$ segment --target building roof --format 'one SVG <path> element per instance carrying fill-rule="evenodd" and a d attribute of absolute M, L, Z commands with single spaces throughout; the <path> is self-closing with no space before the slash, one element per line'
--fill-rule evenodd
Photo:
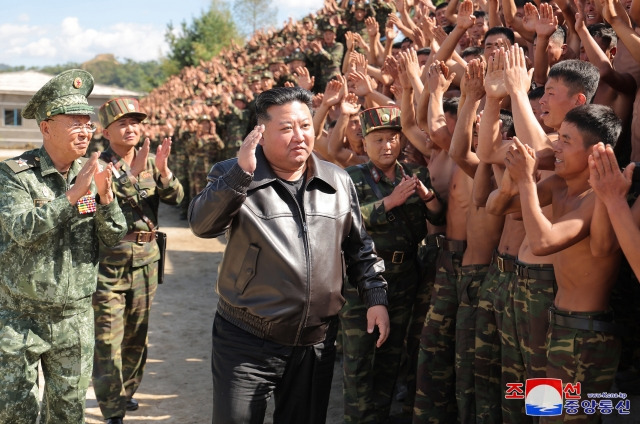
<path fill-rule="evenodd" d="M 4 93 L 33 95 L 47 82 L 55 75 L 47 74 L 35 71 L 29 70 L 28 71 L 10 72 L 0 72 L 0 93 Z M 95 84 L 91 96 L 110 97 L 125 96 L 142 97 L 144 93 L 137 92 L 114 86 Z"/>

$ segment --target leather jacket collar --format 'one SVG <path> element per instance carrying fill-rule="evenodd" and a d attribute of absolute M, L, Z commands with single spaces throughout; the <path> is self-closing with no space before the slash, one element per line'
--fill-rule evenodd
<path fill-rule="evenodd" d="M 335 192 L 339 186 L 337 176 L 334 171 L 328 163 L 319 159 L 313 152 L 307 160 L 307 176 L 310 176 L 308 185 L 315 184 L 316 181 L 328 185 Z M 257 146 L 256 153 L 257 167 L 253 175 L 253 179 L 248 188 L 249 191 L 271 183 L 278 178 L 272 169 L 263 152 L 262 146 Z"/>

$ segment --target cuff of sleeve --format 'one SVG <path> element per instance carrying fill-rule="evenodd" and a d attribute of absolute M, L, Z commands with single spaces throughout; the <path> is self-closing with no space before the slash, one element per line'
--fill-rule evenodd
<path fill-rule="evenodd" d="M 100 204 L 99 201 L 99 195 L 96 195 L 97 211 L 103 215 L 110 215 L 115 212 L 120 208 L 118 202 L 118 201 L 114 194 L 114 196 L 113 200 L 110 203 L 106 204 Z"/>
<path fill-rule="evenodd" d="M 387 293 L 385 289 L 381 287 L 378 287 L 369 289 L 364 292 L 364 298 L 363 300 L 367 308 L 377 305 L 388 305 Z"/>
<path fill-rule="evenodd" d="M 224 176 L 223 178 L 226 184 L 230 187 L 234 189 L 239 192 L 246 193 L 248 187 L 252 181 L 253 175 L 246 172 L 236 163 Z"/>

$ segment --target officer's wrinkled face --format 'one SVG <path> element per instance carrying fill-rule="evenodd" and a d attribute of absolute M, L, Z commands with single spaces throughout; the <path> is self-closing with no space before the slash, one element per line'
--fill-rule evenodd
<path fill-rule="evenodd" d="M 85 154 L 92 136 L 93 131 L 91 121 L 89 115 L 56 115 L 40 123 L 40 129 L 43 135 L 43 142 L 47 151 L 51 156 L 55 155 L 58 159 L 71 162 Z"/>

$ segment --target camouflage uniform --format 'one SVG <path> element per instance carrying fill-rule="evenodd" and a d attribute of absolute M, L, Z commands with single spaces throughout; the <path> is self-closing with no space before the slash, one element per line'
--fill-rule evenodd
<path fill-rule="evenodd" d="M 226 138 L 223 139 L 225 146 L 222 156 L 223 160 L 235 157 L 240 146 L 241 146 L 247 131 L 249 116 L 249 110 L 245 108 L 242 110 L 233 105 L 229 105 L 229 111 L 222 117 L 223 125 L 224 125 Z"/>
<path fill-rule="evenodd" d="M 425 167 L 396 163 L 395 181 L 391 181 L 369 161 L 366 165 L 347 168 L 356 188 L 365 225 L 375 244 L 378 256 L 385 259 L 385 271 L 383 275 L 388 283 L 388 311 L 390 319 L 390 334 L 386 342 L 379 348 L 375 348 L 376 334 L 365 333 L 367 309 L 354 288 L 345 289 L 346 304 L 339 314 L 344 335 L 343 342 L 345 423 L 377 423 L 385 421 L 389 415 L 392 398 L 404 341 L 412 311 L 408 306 L 415 300 L 421 276 L 417 255 L 419 241 L 426 235 L 426 219 L 437 225 L 442 225 L 445 212 L 436 215 L 428 211 L 424 202 L 416 195 L 411 196 L 402 206 L 386 211 L 382 201 L 371 187 L 366 172 L 377 186 L 383 197 L 390 195 L 405 175 L 417 175 L 426 187 L 432 189 L 428 171 Z"/>
<path fill-rule="evenodd" d="M 45 378 L 44 397 L 40 423 L 84 423 L 85 398 L 91 372 L 93 353 L 93 315 L 90 298 L 96 287 L 96 276 L 98 261 L 97 238 L 110 245 L 116 244 L 126 231 L 125 219 L 116 201 L 106 205 L 98 204 L 95 213 L 80 214 L 77 206 L 70 204 L 65 195 L 86 160 L 77 158 L 72 164 L 66 179 L 57 171 L 44 147 L 0 163 L 0 184 L 2 191 L 0 198 L 0 248 L 0 335 L 0 423 L 35 424 L 40 408 L 38 397 L 38 360 L 42 363 Z M 96 193 L 96 186 L 91 184 L 91 193 Z"/>
<path fill-rule="evenodd" d="M 175 176 L 183 187 L 190 187 L 189 174 L 189 170 L 191 166 L 190 159 L 187 150 L 188 146 L 192 143 L 192 139 L 195 137 L 195 133 L 186 127 L 179 128 L 176 143 L 172 144 L 172 155 L 173 159 L 171 167 Z M 190 200 L 188 189 L 179 205 L 181 213 L 180 218 L 185 220 Z M 194 118 L 187 115 L 187 120 L 191 120 Z"/>
<path fill-rule="evenodd" d="M 187 150 L 191 163 L 189 170 L 190 193 L 190 197 L 193 198 L 207 185 L 207 176 L 213 165 L 222 159 L 222 152 L 224 148 L 224 144 L 217 134 L 205 134 L 200 136 L 196 136 L 192 138 Z M 211 120 L 206 115 L 198 119 L 202 119 Z"/>
<path fill-rule="evenodd" d="M 510 297 L 509 289 L 517 277 L 516 274 L 515 257 L 504 254 L 500 254 L 496 251 L 486 275 L 480 286 L 478 298 L 478 306 L 476 318 L 475 358 L 474 369 L 475 384 L 476 422 L 485 424 L 502 423 L 502 410 L 501 406 L 505 401 L 512 402 L 516 401 L 504 399 L 504 386 L 501 386 L 501 330 L 505 306 Z"/>
<path fill-rule="evenodd" d="M 421 280 L 417 290 L 417 294 L 413 302 L 411 318 L 405 341 L 405 354 L 404 363 L 402 367 L 401 374 L 405 376 L 405 381 L 407 392 L 402 409 L 402 416 L 412 417 L 416 391 L 416 377 L 421 333 L 431 300 L 431 296 L 434 284 L 436 269 L 436 262 L 440 250 L 437 244 L 437 239 L 443 235 L 440 234 L 429 234 L 425 239 L 425 243 L 419 247 L 418 259 L 421 267 Z"/>
<path fill-rule="evenodd" d="M 0 163 L 0 264 L 0 381 L 0 423 L 33 424 L 39 417 L 41 423 L 84 423 L 85 399 L 89 381 L 93 351 L 93 319 L 90 297 L 95 289 L 98 260 L 97 240 L 109 245 L 115 245 L 126 231 L 125 219 L 117 203 L 100 204 L 95 183 L 91 182 L 88 193 L 75 204 L 70 204 L 66 194 L 74 184 L 86 161 L 69 152 L 61 152 L 60 166 L 69 162 L 69 167 L 63 175 L 59 172 L 47 150 L 80 140 L 88 140 L 92 129 L 78 122 L 79 127 L 43 140 L 43 148 L 26 152 L 18 157 Z M 46 83 L 29 101 L 21 113 L 24 119 L 36 119 L 38 124 L 60 115 L 88 115 L 94 113 L 86 98 L 93 90 L 93 77 L 86 71 L 74 69 L 59 74 Z M 45 380 L 43 405 L 41 410 L 38 398 L 38 364 L 40 360 Z"/>
<path fill-rule="evenodd" d="M 582 400 L 588 400 L 587 393 L 599 393 L 609 391 L 613 382 L 618 364 L 621 346 L 619 337 L 615 335 L 616 329 L 613 323 L 613 312 L 577 312 L 561 311 L 551 308 L 549 314 L 550 322 L 547 334 L 547 359 L 546 378 L 560 378 L 563 383 L 580 383 L 582 396 L 580 403 L 581 408 L 578 414 L 568 415 L 563 407 L 563 415 L 548 417 L 541 417 L 540 424 L 547 424 L 568 422 L 593 423 L 599 423 L 601 418 L 599 413 L 589 415 L 584 413 L 582 405 Z M 576 329 L 583 326 L 598 326 L 594 330 Z"/>
<path fill-rule="evenodd" d="M 475 421 L 476 416 L 475 399 L 475 382 L 474 373 L 475 351 L 475 335 L 477 311 L 479 298 L 478 297 L 480 286 L 487 274 L 489 265 L 468 265 L 460 267 L 460 272 L 456 289 L 458 297 L 458 306 L 455 321 L 455 374 L 456 398 L 458 409 L 458 419 L 464 423 Z"/>
<path fill-rule="evenodd" d="M 414 423 L 432 422 L 442 424 L 456 422 L 457 412 L 455 397 L 455 377 L 454 373 L 455 353 L 455 321 L 458 305 L 458 297 L 456 287 L 463 254 L 466 247 L 466 241 L 439 238 L 438 243 L 442 250 L 436 263 L 437 269 L 430 307 L 426 317 L 420 340 L 420 349 L 418 362 L 416 398 L 414 408 Z"/>
<path fill-rule="evenodd" d="M 130 166 L 110 148 L 101 155 L 101 159 L 114 164 L 121 176 L 113 182 L 113 190 L 126 218 L 128 232 L 126 237 L 112 248 L 100 243 L 100 261 L 97 289 L 93 296 L 93 306 L 95 313 L 95 355 L 93 375 L 93 384 L 100 409 L 105 418 L 124 416 L 127 402 L 137 390 L 142 378 L 147 352 L 149 311 L 157 287 L 160 253 L 154 237 L 137 243 L 134 238 L 147 236 L 150 228 L 131 205 L 130 198 L 138 204 L 147 218 L 157 227 L 159 202 L 176 205 L 183 198 L 183 187 L 174 175 L 168 185 L 163 186 L 159 172 L 155 164 L 155 155 L 149 154 L 145 170 L 139 174 L 135 186 L 128 177 Z"/>
<path fill-rule="evenodd" d="M 553 266 L 549 265 L 532 265 L 516 261 L 516 271 L 517 277 L 511 281 L 508 291 L 510 295 L 504 308 L 502 324 L 500 328 L 502 345 L 501 346 L 501 387 L 506 388 L 507 383 L 525 383 L 526 378 L 534 378 L 545 377 L 546 365 L 546 331 L 548 327 L 548 311 L 554 300 L 556 290 Z M 502 405 L 503 423 L 527 423 L 534 422 L 534 418 L 525 414 L 524 402 L 511 399 L 502 399 Z"/>
<path fill-rule="evenodd" d="M 344 52 L 344 45 L 337 41 L 331 46 L 327 46 L 323 43 L 323 49 L 319 52 L 315 52 L 310 49 L 305 53 L 313 65 L 313 74 L 315 78 L 314 92 L 324 92 L 327 83 L 334 77 L 341 74 L 341 69 Z M 326 27 L 325 30 L 331 30 L 335 31 L 335 28 L 330 27 Z"/>

